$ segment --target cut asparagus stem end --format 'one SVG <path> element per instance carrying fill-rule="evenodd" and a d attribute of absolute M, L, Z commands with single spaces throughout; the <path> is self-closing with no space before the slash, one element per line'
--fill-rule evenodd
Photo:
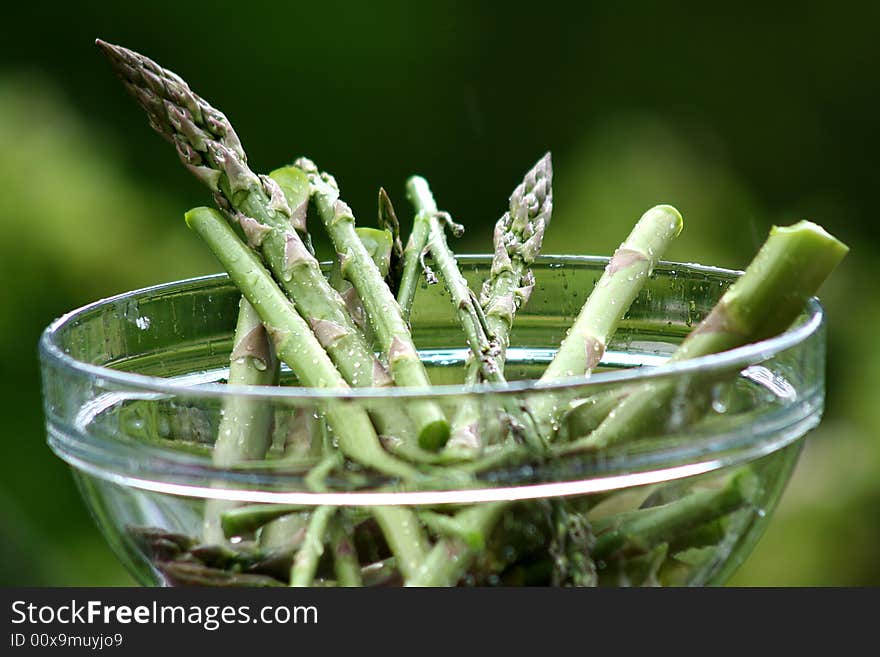
<path fill-rule="evenodd" d="M 769 338 L 788 329 L 802 311 L 808 298 L 814 294 L 849 251 L 848 247 L 821 227 L 809 221 L 801 221 L 788 227 L 772 227 L 768 238 L 740 278 L 734 282 L 711 312 L 687 338 L 673 356 L 676 361 L 713 353 Z"/>
<path fill-rule="evenodd" d="M 436 420 L 422 425 L 419 437 L 419 444 L 421 448 L 432 451 L 436 451 L 445 445 L 449 437 L 449 423 L 445 420 Z"/>

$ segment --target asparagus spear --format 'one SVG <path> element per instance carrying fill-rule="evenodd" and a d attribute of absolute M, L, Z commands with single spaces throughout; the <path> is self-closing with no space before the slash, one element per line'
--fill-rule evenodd
<path fill-rule="evenodd" d="M 406 586 L 423 587 L 454 586 L 469 567 L 479 550 L 475 546 L 479 542 L 467 541 L 462 538 L 453 537 L 439 541 L 419 564 L 415 570 L 406 577 Z M 459 511 L 454 518 L 461 533 L 471 536 L 486 536 L 508 504 L 503 502 L 481 504 Z"/>
<path fill-rule="evenodd" d="M 527 302 L 534 284 L 534 275 L 530 269 L 542 246 L 543 236 L 552 214 L 552 166 L 551 153 L 546 153 L 532 168 L 513 192 L 509 200 L 509 209 L 496 224 L 494 234 L 494 253 L 490 277 L 486 282 L 481 293 L 481 302 L 487 321 L 490 335 L 500 351 L 496 361 L 503 364 L 509 343 L 509 335 L 516 312 Z"/>
<path fill-rule="evenodd" d="M 220 424 L 212 455 L 214 464 L 219 467 L 231 466 L 246 460 L 258 460 L 263 458 L 271 445 L 274 416 L 274 409 L 265 401 L 239 397 L 224 398 Z M 241 386 L 278 384 L 279 368 L 275 354 L 258 314 L 246 299 L 242 297 L 230 358 L 228 383 Z M 207 542 L 221 542 L 225 539 L 220 519 L 222 513 L 235 505 L 224 500 L 208 500 L 205 511 L 204 537 Z"/>
<path fill-rule="evenodd" d="M 421 277 L 423 255 L 426 248 L 429 234 L 429 226 L 425 217 L 417 214 L 405 248 L 402 255 L 400 281 L 397 294 L 397 299 L 404 319 L 409 322 L 417 285 Z M 410 201 L 414 203 L 414 199 L 410 197 Z"/>
<path fill-rule="evenodd" d="M 680 215 L 672 206 L 660 205 L 647 211 L 618 249 L 584 305 L 568 335 L 539 381 L 547 381 L 565 376 L 588 373 L 601 358 L 606 344 L 671 240 L 679 234 L 683 223 Z M 510 220 L 503 218 L 496 225 L 493 273 L 482 293 L 488 319 L 506 344 L 515 306 L 516 292 L 510 293 L 512 283 L 508 270 L 508 260 L 514 273 L 523 271 L 521 282 L 529 280 L 528 269 L 540 247 L 544 230 L 552 209 L 552 172 L 550 158 L 545 156 L 529 173 L 511 197 Z M 535 395 L 528 403 L 530 415 L 537 423 L 542 434 L 551 436 L 564 409 L 552 396 Z M 475 423 L 474 410 L 464 405 L 454 420 L 454 445 L 477 445 L 471 428 Z M 497 464 L 526 454 L 517 446 L 511 445 L 488 457 L 486 465 Z M 523 243 L 511 254 L 503 245 Z M 508 295 L 505 302 L 496 302 L 499 293 Z M 501 283 L 495 283 L 495 270 L 502 274 Z M 523 222 L 527 227 L 522 233 L 514 232 Z M 475 462 L 477 470 L 485 466 Z M 532 208 L 529 214 L 522 207 Z"/>
<path fill-rule="evenodd" d="M 337 251 L 344 259 L 343 272 L 358 292 L 394 380 L 398 385 L 429 389 L 431 384 L 413 343 L 409 329 L 398 304 L 366 249 L 357 236 L 352 210 L 340 199 L 338 187 L 334 179 L 326 173 L 320 174 L 312 161 L 302 157 L 294 164 L 308 175 L 313 201 Z M 417 427 L 420 446 L 435 450 L 443 446 L 449 438 L 449 425 L 439 406 L 433 401 L 414 401 L 411 405 L 411 414 Z"/>
<path fill-rule="evenodd" d="M 382 371 L 381 386 L 391 382 L 373 354 L 370 346 L 374 341 L 362 302 L 356 290 L 342 275 L 342 264 L 338 257 L 330 274 L 330 284 L 339 294 L 355 326 L 359 330 L 358 342 L 369 346 L 368 358 L 372 361 L 373 371 Z M 385 405 L 379 408 L 372 409 L 371 413 L 380 434 L 387 439 L 395 438 L 403 442 L 412 442 L 412 422 L 404 409 L 398 406 Z M 389 272 L 394 244 L 393 234 L 388 231 L 371 228 L 356 228 L 358 238 L 383 276 Z M 277 182 L 290 206 L 300 201 L 305 202 L 309 196 L 309 185 L 307 177 L 300 169 L 293 167 L 283 167 L 270 172 L 270 178 Z M 354 380 L 358 379 L 355 374 L 364 364 L 364 359 L 356 358 L 353 362 L 347 364 Z M 345 361 L 345 355 L 342 351 L 346 346 L 345 342 L 339 344 L 338 358 Z M 358 346 L 351 355 L 365 354 Z"/>
<path fill-rule="evenodd" d="M 371 411 L 384 443 L 398 443 L 416 448 L 413 424 L 405 409 L 397 404 L 385 404 Z M 344 299 L 350 314 L 360 329 L 368 344 L 373 344 L 375 339 L 362 302 L 355 288 L 343 277 L 340 259 L 337 258 L 330 275 L 330 281 L 334 288 L 338 290 Z M 360 227 L 355 231 L 382 275 L 387 276 L 390 271 L 394 246 L 394 237 L 388 230 Z"/>
<path fill-rule="evenodd" d="M 333 388 L 344 392 L 348 386 L 304 320 L 297 314 L 292 305 L 254 253 L 240 240 L 218 212 L 202 206 L 186 213 L 187 224 L 199 234 L 228 272 L 230 277 L 258 312 L 274 344 L 277 356 L 295 371 L 304 385 L 319 388 Z M 416 477 L 417 473 L 412 467 L 392 457 L 383 450 L 367 414 L 359 406 L 348 404 L 330 404 L 326 415 L 328 423 L 341 450 L 350 458 L 389 474 L 406 478 Z"/>
<path fill-rule="evenodd" d="M 542 246 L 543 236 L 552 214 L 552 156 L 548 152 L 529 171 L 510 196 L 509 209 L 496 224 L 494 234 L 494 254 L 490 277 L 483 285 L 480 301 L 486 320 L 489 337 L 497 352 L 494 364 L 503 371 L 510 331 L 516 312 L 527 302 L 534 284 L 534 276 L 530 268 Z M 479 409 L 476 404 L 465 401 L 454 418 L 449 446 L 477 448 L 482 441 L 475 428 L 479 423 Z M 479 382 L 480 366 L 476 359 L 469 357 L 465 374 L 465 385 L 471 385 Z"/>
<path fill-rule="evenodd" d="M 319 559 L 324 551 L 324 539 L 329 524 L 336 511 L 336 507 L 326 506 L 320 506 L 313 511 L 303 543 L 297 552 L 291 570 L 290 586 L 295 587 L 312 586 Z"/>
<path fill-rule="evenodd" d="M 692 331 L 670 358 L 674 362 L 731 349 L 749 343 L 763 340 L 786 330 L 803 310 L 804 305 L 847 253 L 849 248 L 813 222 L 803 221 L 787 227 L 773 227 L 767 240 L 741 277 L 729 288 L 707 317 Z M 563 452 L 602 448 L 644 433 L 657 422 L 675 391 L 675 384 L 668 381 L 658 381 L 645 384 L 622 400 L 601 424 L 590 434 L 565 446 Z"/>
<path fill-rule="evenodd" d="M 581 310 L 578 317 L 539 381 L 546 382 L 566 377 L 588 375 L 601 359 L 606 346 L 624 315 L 649 277 L 654 267 L 669 244 L 680 232 L 683 224 L 681 216 L 675 208 L 667 205 L 658 205 L 644 213 L 626 240 L 617 250 Z M 554 428 L 563 410 L 550 394 L 534 397 L 530 404 L 533 415 L 541 422 Z"/>
<path fill-rule="evenodd" d="M 310 510 L 310 507 L 303 505 L 272 504 L 255 505 L 243 506 L 228 510 L 223 513 L 221 519 L 221 525 L 225 536 L 230 537 L 253 531 L 279 518 L 296 513 Z"/>
<path fill-rule="evenodd" d="M 347 312 L 344 301 L 323 276 L 319 264 L 300 235 L 306 233 L 305 223 L 309 192 L 308 183 L 297 170 L 287 169 L 275 172 L 275 178 L 257 175 L 248 167 L 246 155 L 228 119 L 196 94 L 179 77 L 138 53 L 98 40 L 98 44 L 110 60 L 128 90 L 147 113 L 151 126 L 175 147 L 184 165 L 213 191 L 218 205 L 235 221 L 250 245 L 260 250 L 279 283 L 294 302 L 299 312 L 308 322 L 346 381 L 355 386 L 390 386 L 391 381 Z M 284 182 L 287 198 L 277 182 L 279 178 Z M 393 426 L 381 426 L 383 433 L 395 430 Z"/>
<path fill-rule="evenodd" d="M 221 208 L 234 212 L 240 227 L 254 246 L 260 247 L 268 263 L 297 305 L 301 314 L 311 320 L 312 328 L 348 381 L 355 385 L 387 385 L 390 381 L 345 310 L 344 302 L 322 275 L 319 265 L 297 233 L 288 227 L 287 221 L 304 233 L 309 186 L 298 171 L 290 169 L 276 171 L 273 178 L 257 178 L 247 167 L 244 151 L 225 117 L 191 92 L 181 80 L 145 58 L 123 49 L 99 42 L 150 117 L 152 126 L 175 144 L 185 165 L 213 190 Z M 359 434 L 357 424 L 349 428 L 337 421 L 336 429 L 341 449 L 348 455 L 368 465 L 398 476 L 412 476 L 415 471 L 382 450 L 370 427 L 361 427 L 364 436 L 356 441 L 350 440 L 348 432 Z M 403 427 L 386 413 L 378 412 L 373 415 L 382 434 L 393 435 Z M 304 360 L 299 367 L 287 361 L 298 373 L 311 367 Z M 396 528 L 391 524 L 385 528 L 392 536 Z M 316 355 L 311 361 L 317 363 L 325 360 Z M 329 379 L 336 372 L 328 370 Z"/>
<path fill-rule="evenodd" d="M 412 176 L 407 183 L 408 195 L 417 210 L 416 224 L 423 221 L 428 224 L 428 249 L 453 302 L 472 354 L 479 364 L 481 372 L 486 380 L 499 384 L 505 383 L 502 364 L 498 360 L 500 351 L 496 343 L 489 336 L 487 323 L 479 303 L 460 271 L 454 256 L 447 243 L 437 206 L 426 180 L 419 176 Z M 544 445 L 530 416 L 515 405 L 512 400 L 507 400 L 504 405 L 508 416 L 518 432 L 529 446 L 538 451 L 543 450 Z M 446 222 L 452 223 L 447 217 Z"/>
<path fill-rule="evenodd" d="M 696 527 L 724 516 L 752 501 L 756 494 L 758 483 L 755 473 L 748 466 L 738 472 L 720 489 L 693 492 L 675 501 L 664 505 L 622 513 L 599 520 L 593 526 L 596 539 L 591 555 L 596 561 L 607 559 L 628 544 L 641 550 L 649 549 L 662 542 L 667 542 Z"/>
<path fill-rule="evenodd" d="M 271 443 L 273 419 L 272 408 L 263 401 L 246 398 L 232 398 L 225 401 L 221 414 L 222 418 L 213 452 L 213 463 L 220 467 L 234 465 L 244 460 L 258 460 L 264 457 Z M 254 307 L 243 297 L 241 301 L 230 360 L 228 384 L 242 386 L 277 384 L 279 371 L 273 347 Z"/>
<path fill-rule="evenodd" d="M 333 551 L 334 569 L 339 586 L 354 587 L 363 586 L 362 574 L 360 565 L 355 547 L 343 524 L 341 518 L 337 516 L 331 526 L 330 533 L 330 539 Z"/>
<path fill-rule="evenodd" d="M 419 176 L 412 176 L 407 183 L 408 196 L 417 210 L 416 223 L 423 221 L 428 224 L 428 238 L 427 247 L 446 287 L 450 295 L 472 354 L 477 358 L 485 379 L 494 383 L 504 383 L 505 379 L 497 361 L 498 349 L 491 341 L 487 333 L 486 320 L 478 303 L 459 269 L 454 256 L 447 243 L 441 217 L 427 181 Z M 453 226 L 454 231 L 460 232 L 464 229 L 454 224 L 447 216 L 444 221 Z"/>
<path fill-rule="evenodd" d="M 405 578 L 413 577 L 417 570 L 425 560 L 428 553 L 429 544 L 417 516 L 413 510 L 408 507 L 398 506 L 371 507 L 372 512 L 383 532 L 389 545 L 397 560 L 398 567 Z"/>
<path fill-rule="evenodd" d="M 373 344 L 375 339 L 362 302 L 355 288 L 344 276 L 342 272 L 342 259 L 337 257 L 334 261 L 330 276 L 331 285 L 340 292 L 352 317 L 369 344 Z M 387 230 L 371 228 L 359 227 L 356 230 L 358 237 L 364 245 L 382 275 L 387 277 L 390 267 L 391 253 L 393 246 L 393 237 Z"/>
<path fill-rule="evenodd" d="M 345 301 L 349 313 L 370 344 L 374 341 L 372 330 L 367 319 L 366 312 L 355 288 L 343 277 L 341 259 L 337 258 L 334 262 L 330 275 L 330 283 L 338 291 Z M 358 237 L 364 245 L 382 274 L 386 275 L 390 267 L 390 258 L 392 246 L 392 236 L 388 231 L 371 228 L 360 228 L 356 229 Z"/>
<path fill-rule="evenodd" d="M 306 325 L 252 251 L 240 241 L 218 212 L 209 208 L 197 208 L 187 213 L 186 221 L 205 241 L 227 270 L 230 277 L 257 310 L 274 342 L 278 357 L 299 373 L 302 381 L 306 386 L 346 389 L 346 384 Z M 354 460 L 388 474 L 408 479 L 419 479 L 419 473 L 411 466 L 391 456 L 383 450 L 366 413 L 355 404 L 331 404 L 325 416 L 341 451 Z M 399 550 L 411 560 L 421 558 L 421 529 L 413 512 L 408 509 L 389 507 L 374 510 L 389 543 L 395 551 Z M 325 516 L 333 510 L 314 515 L 309 527 L 313 534 L 323 536 L 326 527 Z M 300 568 L 302 578 L 307 573 L 314 555 L 302 557 L 306 561 Z M 316 546 L 313 540 L 309 549 Z M 311 523 L 317 523 L 313 531 Z"/>

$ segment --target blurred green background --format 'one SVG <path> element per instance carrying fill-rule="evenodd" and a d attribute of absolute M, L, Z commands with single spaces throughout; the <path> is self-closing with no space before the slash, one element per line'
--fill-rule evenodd
<path fill-rule="evenodd" d="M 880 182 L 880 78 L 875 67 L 880 58 L 880 8 L 808 0 L 797 5 L 678 3 L 261 2 L 24 3 L 8 8 L 0 32 L 0 390 L 4 421 L 0 465 L 0 585 L 110 585 L 131 583 L 96 532 L 65 468 L 45 447 L 36 344 L 43 326 L 71 308 L 128 289 L 219 269 L 181 220 L 184 209 L 210 201 L 123 91 L 92 43 L 96 36 L 140 50 L 188 79 L 196 91 L 227 112 L 243 140 L 254 168 L 266 171 L 305 153 L 336 174 L 354 211 L 372 218 L 379 184 L 404 208 L 403 181 L 415 171 L 428 177 L 442 206 L 470 228 L 456 249 L 482 252 L 490 247 L 490 229 L 523 172 L 546 150 L 554 152 L 555 211 L 544 252 L 609 254 L 645 208 L 664 201 L 681 209 L 687 226 L 668 258 L 742 268 L 774 224 L 812 218 L 852 245 L 852 253 L 821 293 L 829 315 L 828 398 L 824 423 L 812 436 L 766 537 L 732 583 L 740 585 L 880 585 L 880 340 L 880 297 L 875 290 L 880 230 L 874 203 Z"/>

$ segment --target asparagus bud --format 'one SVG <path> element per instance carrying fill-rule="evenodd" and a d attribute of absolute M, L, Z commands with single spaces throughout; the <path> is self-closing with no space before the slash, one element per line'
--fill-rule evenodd
<path fill-rule="evenodd" d="M 529 170 L 510 196 L 508 210 L 496 224 L 494 232 L 494 255 L 489 279 L 483 285 L 480 300 L 489 339 L 495 352 L 493 366 L 503 372 L 511 327 L 516 313 L 529 299 L 535 281 L 530 267 L 541 247 L 544 233 L 552 215 L 552 165 L 551 154 L 547 153 Z M 454 419 L 449 447 L 478 448 L 485 441 L 474 428 L 479 426 L 479 409 L 475 403 L 464 401 Z M 465 383 L 471 385 L 479 382 L 481 368 L 479 360 L 469 357 L 465 372 Z"/>
<path fill-rule="evenodd" d="M 496 224 L 494 234 L 494 254 L 490 277 L 484 286 L 481 295 L 481 301 L 486 317 L 492 339 L 497 343 L 500 353 L 497 360 L 503 364 L 509 341 L 509 334 L 516 311 L 527 302 L 534 284 L 534 278 L 530 268 L 542 246 L 543 236 L 552 214 L 552 165 L 551 154 L 547 153 L 537 162 L 511 194 L 508 210 Z"/>
<path fill-rule="evenodd" d="M 153 128 L 174 145 L 184 165 L 213 191 L 218 205 L 239 228 L 250 246 L 259 249 L 279 283 L 294 302 L 300 314 L 314 326 L 335 328 L 322 334 L 328 338 L 323 345 L 346 380 L 357 388 L 389 385 L 390 381 L 348 313 L 343 300 L 325 278 L 307 243 L 306 214 L 309 198 L 308 181 L 297 170 L 281 169 L 270 176 L 258 176 L 248 167 L 246 154 L 239 139 L 225 115 L 194 93 L 182 79 L 139 53 L 98 40 L 97 44 L 107 56 L 126 87 L 146 112 Z"/>

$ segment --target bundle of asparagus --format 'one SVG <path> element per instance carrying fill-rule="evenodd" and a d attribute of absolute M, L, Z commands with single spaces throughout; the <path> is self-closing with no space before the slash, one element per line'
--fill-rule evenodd
<path fill-rule="evenodd" d="M 533 268 L 553 211 L 551 154 L 540 158 L 510 195 L 508 209 L 495 225 L 492 269 L 478 295 L 469 285 L 445 236 L 463 229 L 438 207 L 426 180 L 414 175 L 405 186 L 414 210 L 413 226 L 404 247 L 397 215 L 384 188 L 379 194 L 379 229 L 358 227 L 335 179 L 304 157 L 265 176 L 251 170 L 242 144 L 226 116 L 195 94 L 181 78 L 136 52 L 98 40 L 99 45 L 158 133 L 174 145 L 182 164 L 212 192 L 216 208 L 198 207 L 186 213 L 186 224 L 204 240 L 242 294 L 229 365 L 229 384 L 260 386 L 279 384 L 279 362 L 288 365 L 301 385 L 335 390 L 401 386 L 429 391 L 431 385 L 408 324 L 420 280 L 445 286 L 469 352 L 464 384 L 505 386 L 505 361 L 517 312 L 527 303 L 536 284 Z M 715 490 L 700 491 L 665 503 L 608 512 L 596 501 L 493 502 L 448 510 L 383 507 L 352 509 L 208 503 L 203 537 L 189 537 L 140 529 L 136 539 L 170 583 L 217 585 L 358 585 L 388 583 L 431 586 L 497 582 L 591 585 L 618 567 L 649 582 L 670 550 L 705 545 L 753 499 L 754 477 L 746 466 Z M 641 439 L 668 415 L 672 387 L 662 381 L 591 400 L 589 428 L 582 432 L 561 430 L 574 407 L 556 395 L 501 396 L 493 431 L 479 418 L 488 411 L 466 400 L 450 418 L 436 402 L 423 397 L 401 407 L 327 403 L 316 416 L 294 413 L 291 422 L 302 439 L 289 441 L 282 459 L 306 452 L 312 464 L 304 483 L 314 491 L 324 490 L 326 477 L 357 466 L 413 488 L 454 480 L 475 485 L 480 473 L 505 462 L 543 462 L 575 452 L 592 452 Z M 680 360 L 726 350 L 784 332 L 848 249 L 817 225 L 805 221 L 774 230 L 751 264 L 671 357 Z M 675 207 L 659 205 L 646 211 L 614 254 L 533 391 L 564 378 L 582 379 L 601 363 L 605 348 L 684 222 Z M 256 398 L 232 398 L 224 406 L 213 450 L 215 465 L 231 467 L 268 458 L 277 412 Z M 314 254 L 306 222 L 311 207 L 338 253 L 328 277 Z"/>

